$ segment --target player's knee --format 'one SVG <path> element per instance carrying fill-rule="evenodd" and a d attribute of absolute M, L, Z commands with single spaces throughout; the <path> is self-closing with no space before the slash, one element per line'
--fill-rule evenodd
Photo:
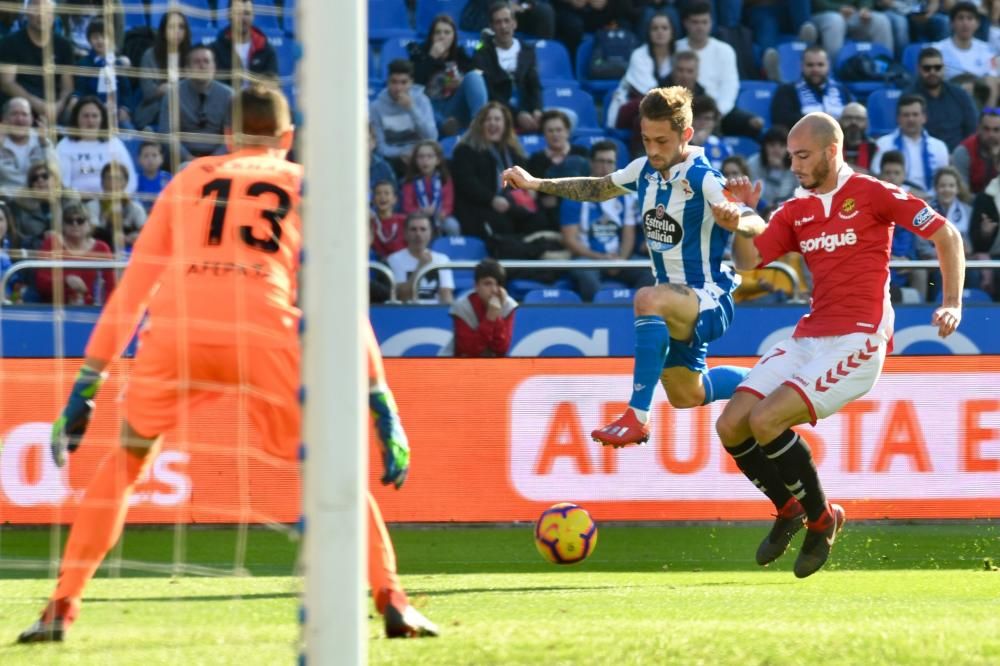
<path fill-rule="evenodd" d="M 704 405 L 704 389 L 698 386 L 680 388 L 676 385 L 665 382 L 662 382 L 667 394 L 668 400 L 672 407 L 676 409 L 688 409 L 698 407 Z"/>
<path fill-rule="evenodd" d="M 749 417 L 749 427 L 752 434 L 757 441 L 762 444 L 766 444 L 773 441 L 784 429 L 778 424 L 768 409 L 758 404 L 755 408 L 751 410 Z"/>
<path fill-rule="evenodd" d="M 634 300 L 634 311 L 637 316 L 661 315 L 661 301 L 654 287 L 642 287 L 636 293 Z"/>
<path fill-rule="evenodd" d="M 723 445 L 728 448 L 740 444 L 751 436 L 749 425 L 745 414 L 737 414 L 727 409 L 720 416 L 716 422 L 716 431 Z"/>

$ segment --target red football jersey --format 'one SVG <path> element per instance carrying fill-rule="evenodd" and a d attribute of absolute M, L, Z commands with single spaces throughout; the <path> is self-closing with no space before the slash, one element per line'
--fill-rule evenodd
<path fill-rule="evenodd" d="M 837 189 L 821 195 L 801 189 L 773 213 L 765 231 L 754 240 L 764 265 L 791 251 L 802 253 L 813 278 L 813 291 L 809 313 L 800 320 L 793 337 L 819 337 L 843 335 L 855 332 L 882 333 L 888 339 L 892 335 L 894 316 L 889 297 L 889 261 L 894 223 L 924 237 L 931 237 L 946 221 L 924 202 L 891 184 L 866 175 L 858 174 L 844 165 L 839 175 Z"/>

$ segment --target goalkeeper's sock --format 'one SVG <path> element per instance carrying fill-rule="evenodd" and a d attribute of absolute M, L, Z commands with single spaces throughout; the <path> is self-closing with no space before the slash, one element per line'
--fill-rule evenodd
<path fill-rule="evenodd" d="M 156 456 L 153 450 L 144 458 L 135 455 L 122 448 L 116 447 L 104 460 L 88 485 L 71 528 L 62 561 L 57 586 L 52 596 L 52 600 L 65 599 L 75 600 L 81 598 L 85 587 L 94 574 L 108 552 L 118 540 L 122 531 L 128 507 L 128 498 L 147 461 Z"/>
<path fill-rule="evenodd" d="M 670 337 L 667 325 L 663 318 L 656 316 L 636 316 L 635 321 L 635 354 L 633 380 L 633 392 L 628 405 L 632 408 L 640 422 L 644 424 L 648 421 L 648 413 L 652 403 L 654 390 L 660 379 L 670 344 Z"/>
<path fill-rule="evenodd" d="M 726 452 L 731 456 L 742 473 L 762 492 L 766 495 L 779 511 L 792 496 L 784 484 L 775 464 L 767 458 L 756 441 L 751 437 L 735 447 L 725 447 Z"/>
<path fill-rule="evenodd" d="M 370 587 L 376 608 L 380 614 L 384 614 L 387 606 L 391 603 L 401 611 L 408 605 L 408 599 L 397 576 L 396 559 L 393 546 L 375 499 L 369 491 L 368 496 L 368 570 Z"/>

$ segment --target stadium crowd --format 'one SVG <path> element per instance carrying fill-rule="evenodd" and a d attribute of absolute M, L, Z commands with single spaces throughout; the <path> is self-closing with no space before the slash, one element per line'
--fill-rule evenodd
<path fill-rule="evenodd" d="M 1000 76 L 1000 2 L 879 0 L 589 0 L 369 0 L 369 48 L 371 259 L 389 267 L 398 292 L 420 301 L 447 303 L 475 286 L 472 271 L 432 271 L 419 285 L 411 282 L 417 268 L 445 259 L 628 259 L 646 256 L 635 197 L 583 205 L 501 188 L 499 174 L 510 165 L 522 165 L 539 177 L 602 175 L 640 155 L 637 102 L 650 87 L 681 84 L 694 92 L 695 144 L 704 147 L 715 168 L 764 182 L 761 212 L 766 216 L 796 191 L 785 143 L 788 128 L 807 112 L 821 110 L 841 119 L 847 162 L 923 197 L 962 231 L 969 258 L 1000 258 Z M 295 65 L 294 4 L 232 0 L 227 10 L 205 0 L 184 3 L 195 10 L 151 14 L 147 3 L 126 3 L 110 17 L 96 0 L 28 0 L 24 12 L 0 17 L 2 136 L 0 143 L 0 194 L 7 206 L 0 262 L 14 262 L 28 250 L 61 256 L 125 256 L 151 202 L 176 170 L 193 157 L 223 152 L 233 90 L 243 76 L 278 79 L 289 94 Z M 515 272 L 506 287 L 521 302 L 625 300 L 649 273 L 609 269 Z M 737 299 L 780 303 L 793 296 L 789 276 L 767 269 L 745 273 Z M 933 269 L 893 271 L 894 297 L 907 303 L 934 300 L 939 282 Z M 899 259 L 933 258 L 933 248 L 897 227 L 892 251 Z M 90 286 L 73 301 L 99 304 L 113 286 L 90 271 L 67 271 Z M 10 300 L 45 300 L 38 274 L 25 273 L 6 296 Z M 968 284 L 980 298 L 1000 300 L 997 274 L 970 270 Z M 59 72 L 48 88 L 36 68 L 49 48 L 57 65 L 77 65 Z M 178 143 L 129 137 L 131 128 L 166 135 L 184 132 Z M 372 300 L 387 300 L 391 287 L 374 272 Z M 807 291 L 810 278 L 796 256 L 785 258 Z M 66 226 L 79 226 L 85 244 L 68 242 Z M 105 68 L 111 58 L 122 70 L 111 84 Z M 46 93 L 56 99 L 54 119 L 46 113 Z M 182 75 L 173 88 L 167 74 L 179 67 Z M 109 22 L 117 43 L 105 43 Z"/>

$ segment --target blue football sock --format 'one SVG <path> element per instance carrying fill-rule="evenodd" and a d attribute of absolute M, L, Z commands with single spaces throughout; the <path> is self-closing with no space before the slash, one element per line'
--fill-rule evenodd
<path fill-rule="evenodd" d="M 719 400 L 726 400 L 730 399 L 738 386 L 750 371 L 746 368 L 735 366 L 719 366 L 711 369 L 703 377 L 703 383 L 705 390 L 705 399 L 703 405 Z"/>
<path fill-rule="evenodd" d="M 659 381 L 670 344 L 669 330 L 664 320 L 657 316 L 638 316 L 635 320 L 635 355 L 633 381 L 633 391 L 629 406 L 642 412 L 639 416 L 644 417 L 651 407 L 654 389 Z"/>

